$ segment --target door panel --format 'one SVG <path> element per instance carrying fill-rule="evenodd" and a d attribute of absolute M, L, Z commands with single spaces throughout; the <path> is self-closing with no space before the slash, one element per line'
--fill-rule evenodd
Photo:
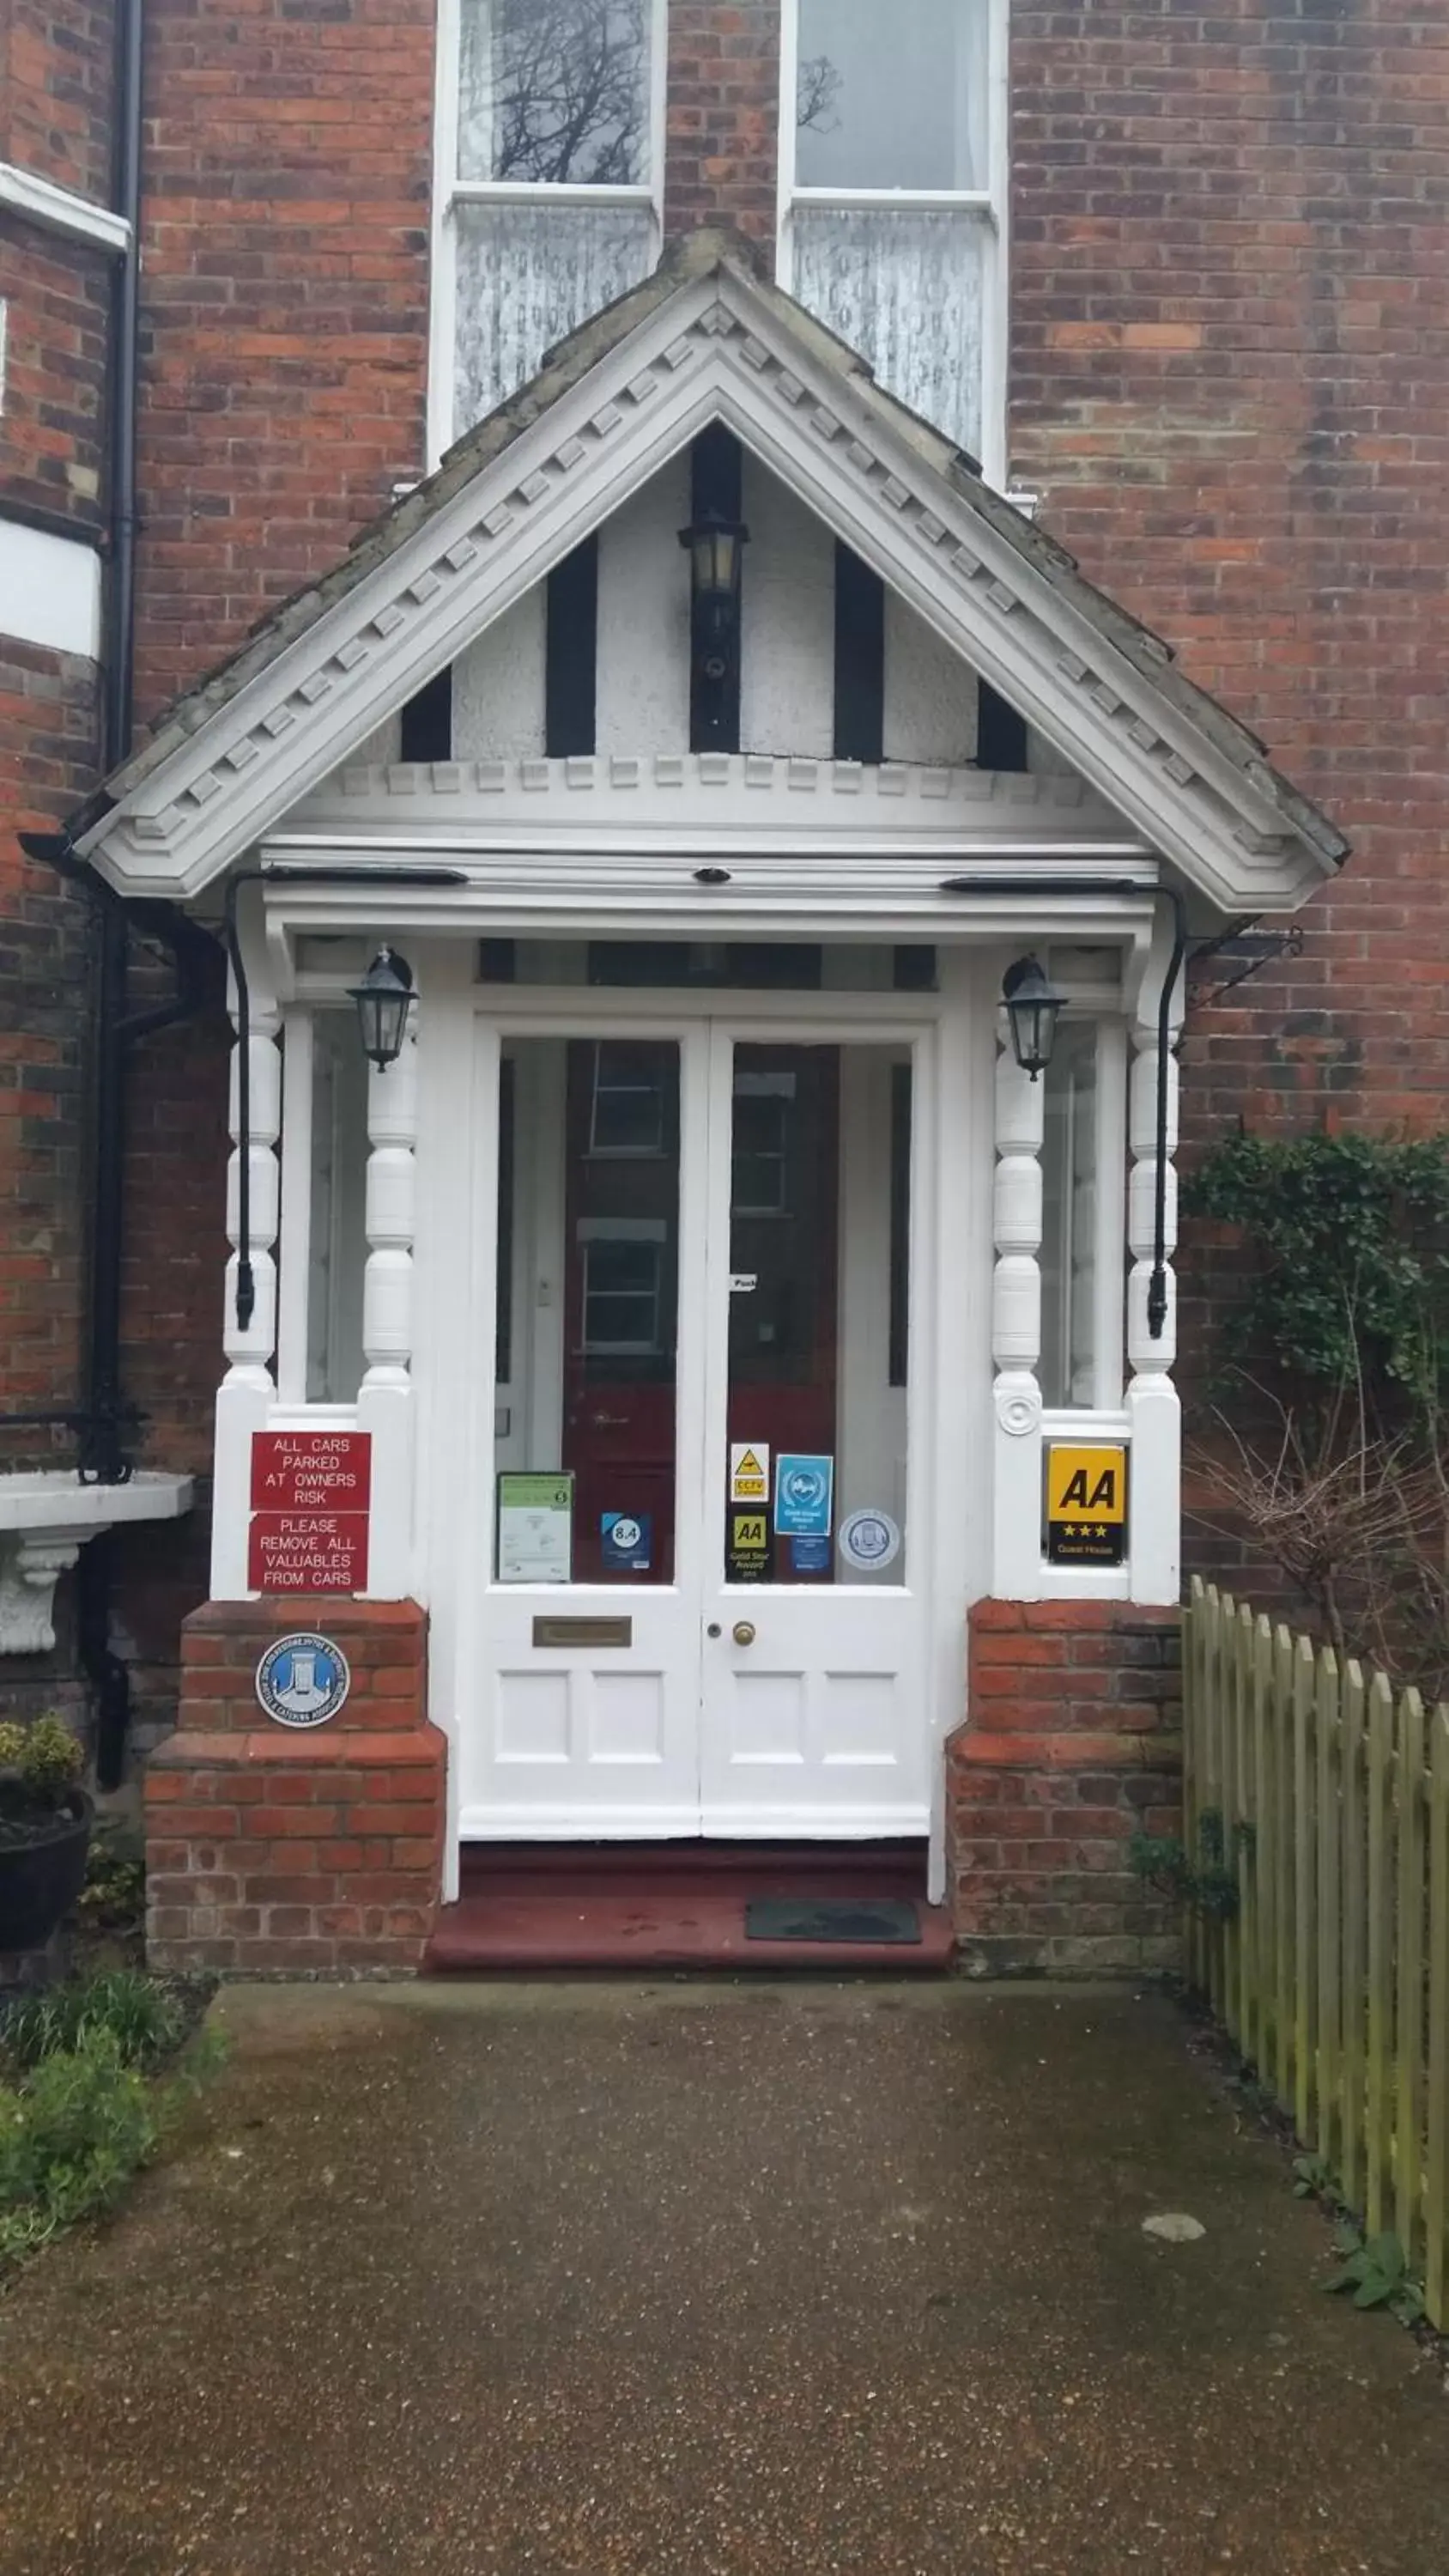
<path fill-rule="evenodd" d="M 929 1807 L 922 1601 L 906 1581 L 906 1381 L 910 1331 L 910 1050 L 896 1045 L 758 1044 L 716 1036 L 712 1107 L 729 1118 L 728 1151 L 715 1150 L 712 1267 L 727 1259 L 730 1281 L 725 1404 L 728 1440 L 769 1447 L 776 1522 L 756 1580 L 731 1579 L 721 1531 L 705 1613 L 700 1769 L 702 1830 L 707 1834 L 866 1835 L 924 1831 Z M 866 1512 L 884 1536 L 879 1564 L 859 1564 L 841 1551 L 842 1520 Z M 781 1463 L 793 1460 L 798 1502 L 786 1493 Z M 729 1512 L 727 1482 L 721 1481 L 718 1522 Z"/>
<path fill-rule="evenodd" d="M 568 1494 L 568 1580 L 514 1581 L 497 1537 L 497 1474 L 488 1487 L 494 1534 L 476 1718 L 460 1741 L 461 1827 L 469 1839 L 867 1836 L 924 1832 L 929 1811 L 925 1617 L 906 1530 L 908 1361 L 914 1366 L 910 1043 L 802 1041 L 700 1021 L 667 1034 L 587 1032 L 507 1040 L 499 1251 L 508 1289 L 497 1345 L 509 1399 L 489 1468 L 551 1480 Z M 790 1507 L 813 1525 L 771 1531 L 755 1581 L 727 1580 L 728 1456 L 737 1441 L 770 1447 L 771 1464 L 828 1465 L 828 1497 Z M 874 1566 L 841 1555 L 841 1519 L 866 1511 L 896 1540 Z M 646 1556 L 628 1560 L 611 1537 L 620 1520 L 650 1527 Z"/>
<path fill-rule="evenodd" d="M 735 1047 L 731 1093 L 729 1252 L 728 1436 L 731 1443 L 765 1444 L 778 1453 L 832 1454 L 835 1448 L 839 1121 L 838 1049 L 753 1044 Z M 778 1537 L 771 1553 L 777 1579 L 829 1580 L 828 1570 L 795 1578 L 788 1539 Z"/>
<path fill-rule="evenodd" d="M 904 1594 L 858 1593 L 836 1586 L 828 1592 L 760 1588 L 722 1590 L 706 1637 L 701 1755 L 701 1832 L 719 1837 L 867 1837 L 919 1833 L 928 1829 L 929 1793 L 919 1607 Z M 748 1646 L 734 1641 L 737 1621 L 756 1630 Z"/>
<path fill-rule="evenodd" d="M 673 1569 L 675 1506 L 676 1324 L 678 1297 L 679 1139 L 679 1048 L 674 1042 L 571 1040 L 567 1050 L 567 1125 L 564 1464 L 575 1475 L 574 1580 L 668 1583 Z M 607 1515 L 620 1515 L 648 1536 L 632 1565 L 604 1544 Z"/>
<path fill-rule="evenodd" d="M 487 1495 L 492 1538 L 477 1716 L 460 1741 L 461 1832 L 469 1839 L 589 1839 L 695 1835 L 698 1831 L 699 1548 L 676 1566 L 676 1461 L 697 1493 L 701 1481 L 704 1276 L 703 1172 L 707 1123 L 705 1033 L 697 1031 L 683 1051 L 679 1040 L 524 1036 L 508 1043 L 502 1097 L 511 1208 L 499 1211 L 498 1260 L 509 1281 L 509 1424 L 505 1449 L 501 1419 Z M 511 1581 L 500 1528 L 501 1472 L 554 1481 L 570 1495 L 568 1581 Z M 648 1550 L 608 1548 L 604 1517 L 649 1530 Z"/>

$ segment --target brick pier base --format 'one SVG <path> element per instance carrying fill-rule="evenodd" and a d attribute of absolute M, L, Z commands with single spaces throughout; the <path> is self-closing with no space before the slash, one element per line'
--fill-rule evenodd
<path fill-rule="evenodd" d="M 1175 1833 L 1181 1828 L 1180 1613 L 1117 1602 L 984 1602 L 970 1613 L 968 1719 L 947 1742 L 948 1874 L 961 1965 L 977 1974 L 1121 1972 L 1173 1966 L 1179 1954 L 1177 1909 L 1129 1870 L 1125 1847 L 1132 1832 Z"/>
<path fill-rule="evenodd" d="M 149 1961 L 158 1968 L 258 1972 L 416 1971 L 429 1938 L 439 1897 L 444 1826 L 446 1742 L 426 1718 L 426 1614 L 417 1604 L 291 1599 L 207 1603 L 183 1623 L 180 1729 L 151 1755 L 146 1778 Z M 351 1666 L 351 1693 L 337 1717 L 296 1732 L 269 1720 L 255 1699 L 257 1661 L 277 1636 L 309 1628 L 335 1639 Z"/>

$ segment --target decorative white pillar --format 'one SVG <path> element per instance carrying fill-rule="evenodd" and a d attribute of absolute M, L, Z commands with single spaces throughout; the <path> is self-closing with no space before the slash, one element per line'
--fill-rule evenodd
<path fill-rule="evenodd" d="M 372 1504 L 367 1592 L 372 1598 L 406 1598 L 412 1577 L 413 1399 L 412 1379 L 415 1204 L 415 1150 L 417 1130 L 417 1007 L 415 1003 L 399 1058 L 386 1068 L 369 1068 L 365 1231 L 368 1248 L 363 1289 L 363 1344 L 366 1366 L 358 1400 L 358 1425 L 372 1436 L 371 1481 Z"/>
<path fill-rule="evenodd" d="M 1042 1143 L 1044 1132 L 1044 1084 L 1029 1077 L 1014 1060 L 1004 1011 L 999 1017 L 995 1096 L 994 1268 L 991 1330 L 995 1376 L 993 1595 L 999 1599 L 1035 1600 L 1042 1590 L 1042 1404 L 1038 1376 L 1041 1330 Z"/>
<path fill-rule="evenodd" d="M 223 1339 L 229 1367 L 217 1397 L 211 1588 L 214 1599 L 246 1597 L 252 1433 L 267 1427 L 275 1390 L 271 1368 L 276 1338 L 277 1284 L 275 1253 L 279 1211 L 278 1148 L 282 1097 L 279 1014 L 269 998 L 252 994 L 249 1016 L 249 1195 L 247 1243 L 254 1283 L 254 1309 L 245 1327 L 237 1323 L 236 1301 L 240 1251 L 240 1021 L 234 988 L 229 1001 L 239 1038 L 231 1062 L 229 1122 L 232 1144 L 227 1180 L 227 1236 L 232 1248 L 226 1271 Z"/>
<path fill-rule="evenodd" d="M 1130 1598 L 1145 1604 L 1174 1604 L 1180 1595 L 1181 1453 L 1180 1403 L 1171 1374 L 1176 1354 L 1176 1281 L 1171 1259 L 1177 1240 L 1177 1185 L 1174 1161 L 1178 1132 L 1178 1066 L 1171 1048 L 1166 1063 L 1165 1277 L 1166 1307 L 1158 1338 L 1151 1334 L 1148 1311 L 1156 1238 L 1157 1135 L 1159 1053 L 1154 988 L 1150 988 L 1132 1032 L 1133 1050 L 1129 1102 L 1129 1144 L 1132 1160 L 1128 1198 L 1128 1238 L 1132 1261 L 1128 1285 L 1127 1346 L 1131 1376 L 1126 1400 L 1132 1427 L 1130 1474 Z"/>

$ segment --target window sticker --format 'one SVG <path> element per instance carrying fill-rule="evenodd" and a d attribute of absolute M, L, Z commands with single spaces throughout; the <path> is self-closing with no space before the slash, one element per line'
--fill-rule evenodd
<path fill-rule="evenodd" d="M 847 1563 L 862 1570 L 873 1571 L 891 1565 L 899 1551 L 901 1536 L 899 1526 L 888 1513 L 873 1507 L 867 1507 L 851 1513 L 841 1525 L 837 1543 L 840 1553 Z"/>
<path fill-rule="evenodd" d="M 498 1475 L 498 1579 L 500 1583 L 567 1582 L 571 1581 L 571 1547 L 574 1483 L 573 1474 L 503 1472 Z"/>
<path fill-rule="evenodd" d="M 834 1460 L 830 1454 L 780 1453 L 777 1463 L 775 1494 L 775 1520 L 778 1533 L 795 1537 L 829 1537 L 832 1518 Z"/>
<path fill-rule="evenodd" d="M 770 1495 L 770 1446 L 760 1442 L 737 1442 L 731 1444 L 729 1467 L 729 1497 L 732 1504 L 758 1504 L 767 1509 Z"/>
<path fill-rule="evenodd" d="M 792 1535 L 790 1539 L 791 1569 L 796 1575 L 829 1572 L 831 1558 L 829 1535 Z"/>
<path fill-rule="evenodd" d="M 726 1579 L 732 1583 L 766 1583 L 771 1579 L 772 1533 L 769 1513 L 764 1507 L 748 1509 L 731 1509 L 726 1518 Z"/>
<path fill-rule="evenodd" d="M 650 1571 L 652 1550 L 652 1514 L 606 1511 L 601 1516 L 601 1552 L 604 1571 Z"/>

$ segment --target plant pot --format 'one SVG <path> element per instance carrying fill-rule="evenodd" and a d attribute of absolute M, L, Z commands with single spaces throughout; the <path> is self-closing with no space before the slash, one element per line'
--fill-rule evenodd
<path fill-rule="evenodd" d="M 0 1842 L 0 1953 L 40 1948 L 77 1899 L 84 1884 L 87 1854 L 94 1823 L 94 1804 L 87 1792 L 77 1789 L 70 1793 L 69 1811 L 48 1819 L 23 1840 Z"/>

